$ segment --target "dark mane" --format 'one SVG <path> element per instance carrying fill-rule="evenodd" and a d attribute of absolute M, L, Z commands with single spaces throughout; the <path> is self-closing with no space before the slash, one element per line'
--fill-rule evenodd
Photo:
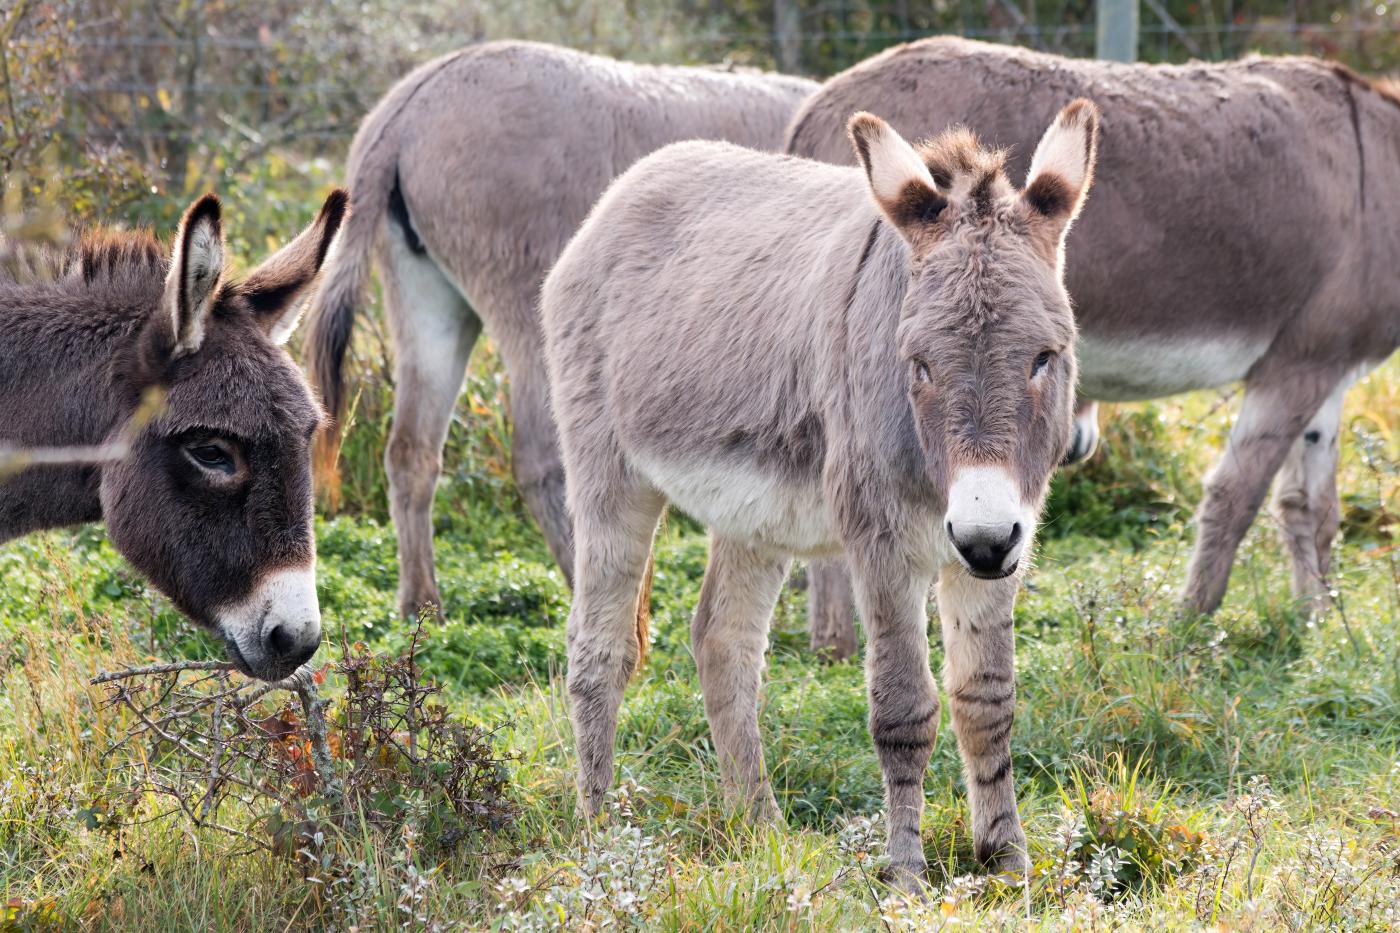
<path fill-rule="evenodd" d="M 1370 80 L 1371 88 L 1381 96 L 1400 106 L 1400 79 L 1392 77 L 1378 77 Z"/>
<path fill-rule="evenodd" d="M 995 198 L 1007 192 L 1011 188 L 1005 174 L 1006 150 L 983 147 L 975 133 L 965 127 L 953 126 L 935 137 L 919 143 L 917 150 L 939 188 L 953 191 L 972 200 L 978 213 L 984 213 Z"/>
<path fill-rule="evenodd" d="M 83 232 L 77 239 L 76 246 L 70 249 L 65 273 L 76 278 L 80 274 L 83 282 L 89 286 L 100 281 L 113 282 L 135 279 L 164 279 L 168 266 L 168 259 L 164 248 L 155 236 L 147 230 L 127 231 L 106 229 Z"/>
<path fill-rule="evenodd" d="M 1379 77 L 1373 78 L 1360 74 L 1344 64 L 1333 62 L 1327 62 L 1336 75 L 1348 84 L 1357 85 L 1376 94 L 1391 104 L 1400 107 L 1400 80 L 1389 77 Z"/>
<path fill-rule="evenodd" d="M 153 280 L 163 280 L 169 266 L 165 249 L 153 234 L 144 229 L 135 231 L 97 228 L 79 232 L 66 247 L 36 246 L 27 247 L 23 244 L 0 244 L 0 284 L 23 285 L 53 282 L 61 279 L 90 288 L 96 285 L 144 285 Z"/>

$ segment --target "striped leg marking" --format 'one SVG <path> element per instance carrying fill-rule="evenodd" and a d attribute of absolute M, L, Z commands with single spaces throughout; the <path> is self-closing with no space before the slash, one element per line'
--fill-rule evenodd
<path fill-rule="evenodd" d="M 886 792 L 890 880 L 900 888 L 911 891 L 921 889 L 928 871 L 919 828 L 924 807 L 923 781 L 936 737 L 940 711 L 935 683 L 928 662 L 926 598 L 930 581 L 927 577 L 906 578 L 897 585 L 871 586 L 857 581 L 862 617 L 867 629 L 867 683 L 870 707 L 869 726 L 881 766 Z"/>
<path fill-rule="evenodd" d="M 949 697 L 952 722 L 962 756 L 972 812 L 974 851 L 978 860 L 1006 871 L 1024 872 L 1027 863 L 1026 842 L 1017 811 L 1009 741 L 1015 713 L 1014 652 L 1012 613 L 1018 582 L 1015 578 L 1002 581 L 975 581 L 959 568 L 946 568 L 937 587 L 945 655 L 944 683 Z"/>

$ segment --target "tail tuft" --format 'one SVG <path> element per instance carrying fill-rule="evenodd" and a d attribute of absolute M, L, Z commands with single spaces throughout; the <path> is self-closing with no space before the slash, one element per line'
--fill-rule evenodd
<path fill-rule="evenodd" d="M 638 653 L 636 665 L 633 671 L 634 676 L 641 670 L 647 658 L 649 646 L 650 603 L 655 566 L 654 554 L 648 556 L 648 561 L 637 603 L 636 614 L 636 630 L 638 641 Z"/>

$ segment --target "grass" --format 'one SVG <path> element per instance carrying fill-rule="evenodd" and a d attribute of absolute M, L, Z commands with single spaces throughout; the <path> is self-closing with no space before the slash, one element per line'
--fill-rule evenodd
<path fill-rule="evenodd" d="M 0 929 L 126 928 L 239 930 L 284 928 L 786 930 L 940 928 L 1393 929 L 1400 925 L 1400 560 L 1390 536 L 1400 488 L 1400 373 L 1390 365 L 1352 394 L 1345 448 L 1346 536 L 1335 552 L 1338 610 L 1310 621 L 1292 607 L 1284 558 L 1263 518 L 1243 547 L 1225 607 L 1211 620 L 1183 622 L 1173 610 L 1191 540 L 1188 520 L 1204 468 L 1222 444 L 1233 402 L 1209 395 L 1107 412 L 1105 451 L 1089 467 L 1059 478 L 1039 562 L 1017 607 L 1018 718 L 1012 744 L 1021 808 L 1036 870 L 1026 889 L 975 872 L 961 768 L 946 717 L 927 777 L 923 834 L 934 893 L 924 905 L 896 900 L 879 884 L 881 778 L 867 731 L 862 670 L 854 664 L 818 665 L 803 649 L 804 593 L 789 587 L 777 610 L 760 721 L 785 827 L 750 826 L 724 809 L 687 634 L 707 551 L 702 532 L 684 519 L 669 522 L 657 549 L 652 656 L 628 690 L 618 733 L 620 788 L 604 821 L 588 827 L 573 807 L 571 735 L 561 677 L 567 590 L 508 481 L 501 381 L 488 348 L 482 351 L 452 436 L 439 502 L 438 554 L 448 621 L 429 623 L 420 662 L 441 681 L 454 714 L 497 729 L 519 818 L 499 832 L 443 857 L 411 818 L 394 832 L 344 826 L 336 884 L 172 814 L 131 786 L 132 753 L 107 753 L 125 723 L 85 681 L 96 670 L 169 657 L 218 657 L 218 648 L 193 630 L 124 565 L 98 528 L 36 535 L 0 548 Z M 395 543 L 378 501 L 385 406 L 382 392 L 362 399 L 343 499 L 353 510 L 318 523 L 327 655 L 352 640 L 395 652 L 409 635 L 394 617 Z M 234 814 L 256 828 L 258 813 Z"/>

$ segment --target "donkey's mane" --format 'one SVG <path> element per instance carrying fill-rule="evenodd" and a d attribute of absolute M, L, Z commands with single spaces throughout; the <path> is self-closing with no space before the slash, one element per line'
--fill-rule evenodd
<path fill-rule="evenodd" d="M 1341 80 L 1352 85 L 1358 85 L 1376 94 L 1391 104 L 1400 107 L 1400 81 L 1392 77 L 1368 77 L 1339 62 L 1324 62 Z"/>
<path fill-rule="evenodd" d="M 22 264 L 0 263 L 0 285 L 52 284 L 59 279 L 89 287 L 99 284 L 137 287 L 165 279 L 169 259 L 159 240 L 146 229 L 132 231 L 98 228 L 79 232 L 66 247 L 41 247 L 27 251 L 15 250 L 24 260 Z"/>
<path fill-rule="evenodd" d="M 983 147 L 975 133 L 965 127 L 955 126 L 930 139 L 922 141 L 918 146 L 918 151 L 939 189 L 953 189 L 970 194 L 981 210 L 984 203 L 1005 190 L 1005 176 L 1006 150 Z"/>
<path fill-rule="evenodd" d="M 168 258 L 159 240 L 148 230 L 127 231 L 106 229 L 98 229 L 81 233 L 65 267 L 70 274 L 81 272 L 82 281 L 89 285 L 99 282 L 117 283 L 137 279 L 144 281 L 164 278 L 168 267 Z"/>
<path fill-rule="evenodd" d="M 1379 78 L 1366 79 L 1372 90 L 1392 103 L 1400 107 L 1400 78 L 1390 77 L 1377 77 Z"/>

